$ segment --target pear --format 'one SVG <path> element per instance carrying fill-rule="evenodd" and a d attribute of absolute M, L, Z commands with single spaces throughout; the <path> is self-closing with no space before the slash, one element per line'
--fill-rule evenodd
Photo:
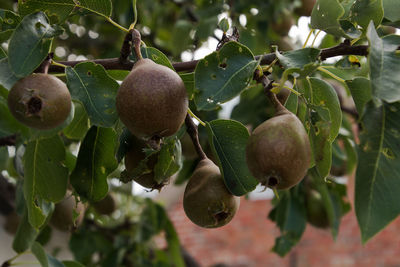
<path fill-rule="evenodd" d="M 149 59 L 139 59 L 133 67 L 130 73 L 123 81 L 117 93 L 116 102 L 117 111 L 121 120 L 130 131 L 133 134 L 139 138 L 148 139 L 170 136 L 177 132 L 183 123 L 188 109 L 188 99 L 186 90 L 183 82 L 179 75 L 170 68 L 157 64 Z"/>
<path fill-rule="evenodd" d="M 125 165 L 128 177 L 130 176 L 135 169 L 139 166 L 140 162 L 146 158 L 146 153 L 142 150 L 147 147 L 145 141 L 139 139 L 133 136 L 132 135 L 131 143 L 131 147 L 125 156 Z M 158 157 L 158 153 L 150 155 L 146 163 L 147 168 L 147 172 L 141 174 L 134 177 L 133 180 L 137 183 L 146 188 L 154 190 L 155 189 L 159 190 L 169 181 L 166 181 L 159 183 L 154 179 L 154 172 L 153 170 L 157 162 Z"/>
<path fill-rule="evenodd" d="M 219 169 L 212 161 L 207 158 L 201 160 L 198 164 L 185 189 L 183 201 L 184 210 L 188 218 L 197 225 L 206 228 L 214 228 L 223 226 L 230 222 L 234 216 L 240 204 L 240 198 L 231 194 L 226 187 Z"/>
<path fill-rule="evenodd" d="M 93 203 L 93 206 L 97 213 L 101 214 L 102 215 L 111 215 L 116 209 L 116 202 L 114 196 L 110 193 L 108 193 L 103 199 L 97 202 Z"/>
<path fill-rule="evenodd" d="M 70 113 L 71 107 L 71 97 L 67 87 L 61 80 L 49 74 L 37 73 L 38 74 L 33 74 L 21 79 L 12 87 L 8 96 L 8 106 L 10 111 L 15 118 L 22 123 L 32 128 L 41 129 L 51 129 L 63 123 Z"/>
<path fill-rule="evenodd" d="M 246 161 L 250 171 L 253 175 L 261 184 L 271 188 L 280 189 L 288 189 L 299 183 L 305 176 L 310 164 L 311 158 L 311 150 L 308 136 L 301 121 L 293 114 L 281 105 L 279 105 L 275 116 L 264 122 L 255 129 L 249 138 L 246 148 Z"/>
<path fill-rule="evenodd" d="M 329 228 L 330 224 L 327 211 L 326 210 L 322 198 L 321 194 L 317 191 L 313 189 L 310 189 L 306 194 L 306 202 L 305 200 L 306 208 L 307 220 L 309 223 L 315 227 L 324 229 Z"/>
<path fill-rule="evenodd" d="M 59 230 L 65 232 L 70 231 L 74 229 L 79 226 L 82 222 L 84 217 L 85 207 L 81 202 L 76 203 L 75 197 L 71 195 L 71 191 L 68 190 L 65 198 L 60 202 L 55 205 L 54 211 L 50 220 L 50 224 Z M 74 209 L 77 214 L 79 214 L 75 221 L 74 219 L 73 214 Z"/>

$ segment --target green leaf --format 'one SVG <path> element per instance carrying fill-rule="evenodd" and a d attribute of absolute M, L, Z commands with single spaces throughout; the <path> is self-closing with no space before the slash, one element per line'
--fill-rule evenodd
<path fill-rule="evenodd" d="M 86 135 L 80 147 L 77 160 L 76 166 L 70 177 L 70 182 L 79 195 L 87 200 L 95 202 L 100 200 L 108 193 L 107 177 L 118 165 L 114 155 L 115 155 L 115 148 L 117 140 L 117 136 L 114 130 L 110 128 L 104 128 L 92 126 Z"/>
<path fill-rule="evenodd" d="M 318 59 L 320 52 L 320 50 L 315 48 L 304 48 L 302 49 L 301 49 L 285 52 L 282 55 L 277 49 L 276 54 L 276 55 L 279 60 L 279 61 L 285 69 L 304 69 L 305 66 L 311 63 L 315 63 Z"/>
<path fill-rule="evenodd" d="M 32 226 L 29 222 L 27 209 L 25 208 L 21 219 L 15 236 L 13 242 L 12 246 L 14 251 L 18 253 L 21 253 L 27 250 L 31 247 L 39 233 L 39 231 L 33 227 Z"/>
<path fill-rule="evenodd" d="M 275 53 L 280 62 L 285 69 L 281 79 L 280 86 L 282 87 L 290 75 L 297 78 L 302 78 L 307 76 L 311 74 L 320 64 L 318 58 L 320 53 L 320 49 L 310 48 L 302 49 L 291 51 L 280 54 L 277 49 Z"/>
<path fill-rule="evenodd" d="M 310 144 L 313 152 L 313 160 L 320 175 L 320 176 L 324 178 L 328 176 L 331 168 L 332 160 L 332 144 L 330 140 L 330 129 L 331 127 L 329 111 L 325 108 L 317 106 L 313 108 L 317 111 L 311 113 L 311 125 L 309 133 L 310 140 Z"/>
<path fill-rule="evenodd" d="M 87 114 L 84 108 L 80 102 L 73 102 L 74 107 L 75 105 L 75 110 L 74 117 L 72 121 L 63 131 L 64 135 L 69 138 L 71 139 L 80 140 L 84 137 L 90 126 L 89 119 Z"/>
<path fill-rule="evenodd" d="M 52 42 L 50 38 L 55 36 L 60 33 L 58 29 L 51 26 L 49 23 L 47 18 L 43 12 L 39 12 L 25 16 L 14 32 L 9 43 L 9 65 L 17 77 L 23 77 L 28 75 L 34 71 L 48 55 L 50 48 Z"/>
<path fill-rule="evenodd" d="M 176 138 L 171 138 L 165 142 L 162 147 L 158 155 L 158 159 L 156 164 L 154 167 L 154 178 L 157 183 L 161 183 L 170 177 L 178 171 L 179 171 L 182 166 L 182 160 L 181 158 L 182 150 L 180 141 Z"/>
<path fill-rule="evenodd" d="M 74 0 L 52 0 L 48 1 L 36 0 L 18 0 L 18 10 L 20 15 L 25 16 L 34 12 L 41 11 L 45 12 L 48 17 L 52 19 L 52 16 L 56 16 L 57 18 L 56 22 L 60 23 L 66 20 L 66 19 L 73 10 L 75 6 Z"/>
<path fill-rule="evenodd" d="M 65 260 L 67 261 L 62 261 L 62 263 L 63 263 L 65 267 L 85 267 L 84 265 L 76 261 Z"/>
<path fill-rule="evenodd" d="M 32 253 L 36 258 L 39 262 L 42 267 L 49 267 L 48 260 L 47 256 L 43 248 L 38 242 L 34 242 L 31 248 L 31 251 Z"/>
<path fill-rule="evenodd" d="M 342 120 L 342 114 L 338 96 L 334 88 L 329 84 L 323 80 L 316 78 L 309 78 L 310 83 L 312 92 L 312 103 L 319 106 L 326 107 L 329 111 L 331 121 L 330 130 L 330 141 L 333 142 L 338 135 Z"/>
<path fill-rule="evenodd" d="M 346 84 L 350 90 L 352 96 L 358 113 L 362 116 L 365 105 L 372 99 L 372 94 L 371 83 L 369 79 L 361 77 L 357 77 L 352 80 L 348 80 L 347 79 Z"/>
<path fill-rule="evenodd" d="M 16 28 L 19 23 L 20 23 L 21 19 L 19 15 L 9 10 L 6 10 L 0 9 L 0 31 L 3 32 L 8 30 L 12 30 Z"/>
<path fill-rule="evenodd" d="M 8 108 L 7 102 L 4 98 L 0 98 L 0 138 L 15 134 L 20 134 L 24 136 L 28 136 L 30 132 L 28 131 L 30 131 L 28 127 L 24 126 L 15 119 L 10 112 Z"/>
<path fill-rule="evenodd" d="M 24 193 L 29 215 L 29 221 L 35 228 L 39 228 L 43 224 L 48 212 L 47 208 L 43 208 L 38 205 L 38 202 L 46 201 L 57 202 L 62 200 L 66 192 L 68 179 L 68 169 L 61 164 L 65 158 L 65 150 L 63 142 L 59 136 L 56 136 L 51 138 L 33 141 L 27 144 L 23 160 L 24 160 Z"/>
<path fill-rule="evenodd" d="M 141 49 L 142 57 L 145 58 L 151 59 L 153 61 L 158 64 L 163 65 L 172 69 L 173 71 L 174 69 L 171 63 L 166 55 L 164 54 L 159 50 L 153 47 L 143 47 L 142 45 Z M 136 62 L 137 61 L 135 53 L 134 53 L 132 49 L 132 53 L 130 57 L 132 60 Z"/>
<path fill-rule="evenodd" d="M 180 56 L 181 52 L 186 50 L 189 48 L 193 41 L 190 37 L 190 32 L 193 30 L 194 26 L 190 21 L 184 20 L 177 20 L 174 25 L 170 34 L 171 34 L 171 38 L 169 39 L 169 43 L 170 51 L 171 49 L 173 55 L 177 57 Z M 179 40 L 178 42 L 175 40 Z"/>
<path fill-rule="evenodd" d="M 386 18 L 393 22 L 400 21 L 400 11 L 399 13 L 400 7 L 400 2 L 397 0 L 383 0 L 384 16 Z"/>
<path fill-rule="evenodd" d="M 400 101 L 400 87 L 398 86 L 400 83 L 400 66 L 399 62 L 400 56 L 396 51 L 400 43 L 400 36 L 390 35 L 381 39 L 379 38 L 372 22 L 371 22 L 367 31 L 367 35 L 370 46 L 368 59 L 369 57 L 370 76 L 372 88 L 372 96 L 390 103 Z"/>
<path fill-rule="evenodd" d="M 223 18 L 223 20 L 222 18 L 218 24 L 218 26 L 225 34 L 229 29 L 230 27 L 229 22 L 227 18 Z"/>
<path fill-rule="evenodd" d="M 194 79 L 194 72 L 190 73 L 187 73 L 179 74 L 184 83 L 188 96 L 189 100 L 193 100 L 195 90 Z"/>
<path fill-rule="evenodd" d="M 318 0 L 314 6 L 311 16 L 311 27 L 314 29 L 319 29 L 335 36 L 341 37 L 345 34 L 338 20 L 344 15 L 345 11 L 341 4 L 340 4 L 338 0 Z"/>
<path fill-rule="evenodd" d="M 108 75 L 103 66 L 90 62 L 77 64 L 74 68 L 68 67 L 66 70 L 67 80 L 67 84 L 73 99 L 78 100 L 83 104 L 92 124 L 103 127 L 110 127 L 114 125 L 118 117 L 115 106 L 115 100 L 117 91 L 119 87 L 118 83 L 109 76 Z"/>
<path fill-rule="evenodd" d="M 240 196 L 252 191 L 259 182 L 253 177 L 248 169 L 246 161 L 245 152 L 247 141 L 249 137 L 249 132 L 241 123 L 231 120 L 214 120 L 206 124 L 209 139 L 213 152 L 217 159 L 226 186 L 233 195 Z"/>
<path fill-rule="evenodd" d="M 371 20 L 373 21 L 376 27 L 381 23 L 383 16 L 383 9 L 382 0 L 358 0 L 360 1 L 355 1 L 352 7 L 350 12 L 351 20 L 355 22 L 363 28 L 366 29 Z"/>
<path fill-rule="evenodd" d="M 362 240 L 364 243 L 380 231 L 388 224 L 398 216 L 400 212 L 400 207 L 398 204 L 400 200 L 400 195 L 397 193 L 400 189 L 400 165 L 398 161 L 400 157 L 400 129 L 399 125 L 400 117 L 400 103 L 389 104 L 385 103 L 376 108 L 370 101 L 362 118 L 363 128 L 360 137 L 360 143 L 358 151 L 359 162 L 356 174 L 355 191 L 355 209 L 358 221 L 361 231 Z"/>
<path fill-rule="evenodd" d="M 306 214 L 303 199 L 299 193 L 298 186 L 288 191 L 280 191 L 280 201 L 274 209 L 273 218 L 280 230 L 282 235 L 275 240 L 275 244 L 272 250 L 282 257 L 286 255 L 299 241 L 305 229 L 306 225 Z"/>
<path fill-rule="evenodd" d="M 212 110 L 217 108 L 221 104 L 233 98 L 246 88 L 252 77 L 254 71 L 258 64 L 250 50 L 247 47 L 236 42 L 227 42 L 220 50 L 213 53 L 200 60 L 197 65 L 195 71 L 195 102 L 198 110 Z"/>
<path fill-rule="evenodd" d="M 75 1 L 75 3 L 80 3 L 76 5 L 76 6 L 87 9 L 88 10 L 95 13 L 104 15 L 108 17 L 110 17 L 112 12 L 112 4 L 110 0 L 78 0 L 80 1 Z"/>
<path fill-rule="evenodd" d="M 34 242 L 31 248 L 31 251 L 32 253 L 36 258 L 39 262 L 42 267 L 65 267 L 65 265 L 52 256 L 47 254 L 41 244 L 37 242 Z"/>
<path fill-rule="evenodd" d="M 9 59 L 7 58 L 2 58 L 0 61 L 0 84 L 6 88 L 6 89 L 10 90 L 14 84 L 18 81 L 18 78 L 11 69 L 9 63 Z"/>

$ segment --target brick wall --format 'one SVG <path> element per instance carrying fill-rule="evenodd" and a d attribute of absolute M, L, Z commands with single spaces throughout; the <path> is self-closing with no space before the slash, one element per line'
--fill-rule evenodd
<path fill-rule="evenodd" d="M 231 267 L 276 266 L 304 267 L 309 266 L 336 266 L 340 267 L 353 266 L 373 267 L 382 266 L 388 267 L 400 266 L 400 218 L 396 220 L 364 246 L 361 243 L 359 230 L 354 212 L 350 212 L 343 218 L 336 243 L 332 238 L 329 231 L 314 228 L 308 225 L 302 239 L 291 253 L 283 259 L 270 251 L 274 244 L 275 237 L 279 236 L 279 230 L 271 221 L 266 218 L 268 213 L 271 209 L 270 201 L 264 200 L 250 201 L 242 198 L 240 208 L 234 219 L 226 226 L 216 229 L 203 229 L 193 224 L 184 214 L 182 203 L 178 203 L 168 211 L 177 230 L 184 247 L 202 266 L 209 266 L 219 263 L 224 263 Z M 349 185 L 350 199 L 352 199 L 352 185 Z"/>

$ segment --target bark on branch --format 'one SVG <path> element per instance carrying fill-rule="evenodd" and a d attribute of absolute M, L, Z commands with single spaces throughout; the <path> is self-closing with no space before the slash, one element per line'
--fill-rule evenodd
<path fill-rule="evenodd" d="M 364 45 L 352 46 L 345 42 L 334 47 L 329 48 L 321 50 L 320 56 L 321 60 L 325 60 L 332 57 L 344 55 L 353 55 L 368 56 L 368 46 Z M 108 70 L 131 70 L 133 66 L 133 62 L 125 63 L 121 63 L 121 58 L 108 58 L 106 59 L 98 59 L 89 61 L 101 65 Z M 188 71 L 193 71 L 198 63 L 198 60 L 192 60 L 194 61 L 181 62 L 177 62 L 172 64 L 174 68 L 177 72 Z M 269 54 L 256 56 L 256 60 L 259 60 L 261 57 L 261 64 L 266 65 L 270 64 L 276 57 L 274 52 Z M 78 64 L 87 61 L 60 61 L 61 64 L 72 67 Z M 60 66 L 52 65 L 49 70 L 49 72 L 64 72 L 64 68 Z"/>

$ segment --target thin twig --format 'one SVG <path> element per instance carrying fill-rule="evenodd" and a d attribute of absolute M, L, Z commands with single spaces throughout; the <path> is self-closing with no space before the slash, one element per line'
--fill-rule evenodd
<path fill-rule="evenodd" d="M 190 115 L 188 114 L 187 113 L 185 120 L 185 124 L 187 128 L 187 132 L 191 138 L 196 151 L 200 159 L 206 159 L 207 157 L 202 148 L 199 141 L 198 134 L 198 128 L 193 121 Z"/>

